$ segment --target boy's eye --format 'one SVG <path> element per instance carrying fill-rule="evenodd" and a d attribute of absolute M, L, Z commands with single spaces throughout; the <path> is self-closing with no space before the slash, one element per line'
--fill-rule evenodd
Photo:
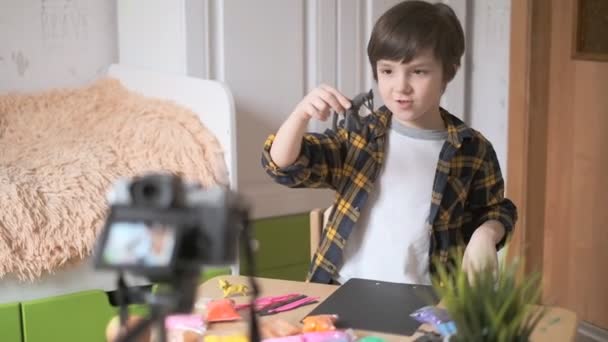
<path fill-rule="evenodd" d="M 392 70 L 388 69 L 382 69 L 379 71 L 383 74 L 387 75 L 391 74 Z"/>
<path fill-rule="evenodd" d="M 421 69 L 415 69 L 414 72 L 414 74 L 419 75 L 425 75 L 429 72 L 427 70 Z"/>

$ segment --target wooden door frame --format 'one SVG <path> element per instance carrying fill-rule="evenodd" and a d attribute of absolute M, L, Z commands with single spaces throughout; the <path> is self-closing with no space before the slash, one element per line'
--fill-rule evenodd
<path fill-rule="evenodd" d="M 514 232 L 509 255 L 524 256 L 526 263 L 526 272 L 533 270 L 542 272 L 544 245 L 545 188 L 547 159 L 547 135 L 551 28 L 551 0 L 520 0 L 512 2 L 511 13 L 509 102 L 508 134 L 507 195 L 517 205 L 519 217 Z"/>

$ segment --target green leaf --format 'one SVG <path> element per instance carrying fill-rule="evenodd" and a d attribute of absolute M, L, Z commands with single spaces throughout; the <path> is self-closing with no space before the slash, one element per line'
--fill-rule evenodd
<path fill-rule="evenodd" d="M 495 275 L 492 269 L 488 268 L 476 273 L 470 283 L 461 265 L 462 250 L 451 251 L 450 257 L 456 261 L 455 267 L 451 270 L 437 259 L 433 260 L 437 272 L 433 275 L 432 283 L 450 315 L 456 324 L 458 333 L 454 340 L 459 341 L 526 341 L 539 322 L 546 313 L 545 309 L 530 306 L 537 303 L 540 298 L 540 289 L 541 279 L 540 274 L 533 273 L 518 280 L 519 271 L 522 264 L 520 260 L 516 258 L 513 262 L 501 264 Z"/>

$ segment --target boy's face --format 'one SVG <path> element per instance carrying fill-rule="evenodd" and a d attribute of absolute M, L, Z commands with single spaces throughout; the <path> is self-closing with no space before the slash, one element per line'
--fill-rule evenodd
<path fill-rule="evenodd" d="M 408 126 L 429 129 L 438 129 L 443 128 L 443 122 L 439 113 L 439 105 L 444 86 L 442 65 L 429 48 L 420 52 L 408 64 L 400 61 L 386 60 L 382 59 L 377 62 L 378 87 L 380 95 L 386 106 L 393 114 L 395 119 Z"/>

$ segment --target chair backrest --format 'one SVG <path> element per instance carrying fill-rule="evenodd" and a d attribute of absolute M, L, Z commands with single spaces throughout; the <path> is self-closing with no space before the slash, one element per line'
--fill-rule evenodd
<path fill-rule="evenodd" d="M 323 230 L 327 222 L 333 206 L 328 207 L 330 208 L 316 208 L 310 211 L 309 215 L 310 223 L 310 253 L 311 261 L 318 248 L 321 240 Z"/>

